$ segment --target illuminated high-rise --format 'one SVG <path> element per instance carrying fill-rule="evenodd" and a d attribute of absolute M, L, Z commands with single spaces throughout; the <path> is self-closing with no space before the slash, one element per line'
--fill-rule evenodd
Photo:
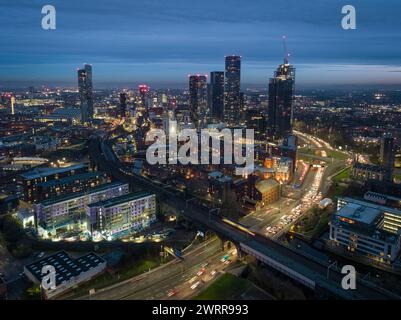
<path fill-rule="evenodd" d="M 225 82 L 224 105 L 224 119 L 227 124 L 235 126 L 239 125 L 240 117 L 241 101 L 240 90 L 241 68 L 241 56 L 231 55 L 233 56 L 225 56 Z"/>
<path fill-rule="evenodd" d="M 223 121 L 224 109 L 224 72 L 220 71 L 210 72 L 210 106 L 211 118 L 216 121 Z"/>
<path fill-rule="evenodd" d="M 282 139 L 292 132 L 293 108 L 293 98 L 295 83 L 295 68 L 289 64 L 287 59 L 285 59 L 283 64 L 280 65 L 275 73 L 274 78 L 271 78 L 269 82 L 269 94 L 268 117 L 268 137 L 275 139 Z"/>
<path fill-rule="evenodd" d="M 393 179 L 393 174 L 395 158 L 395 147 L 394 138 L 390 133 L 386 133 L 382 136 L 381 140 L 381 144 L 380 155 L 382 164 L 385 169 L 386 174 L 385 175 L 386 180 L 388 181 L 392 181 Z"/>
<path fill-rule="evenodd" d="M 209 114 L 207 106 L 207 75 L 189 75 L 189 107 L 192 120 L 196 128 L 202 128 L 207 124 L 208 120 Z"/>
<path fill-rule="evenodd" d="M 90 123 L 93 119 L 93 112 L 94 114 L 93 105 L 93 94 L 92 73 L 92 69 L 91 65 L 86 64 L 83 69 L 78 69 L 78 86 L 80 99 L 81 117 L 81 123 Z"/>
<path fill-rule="evenodd" d="M 127 93 L 123 92 L 121 92 L 119 96 L 119 107 L 118 114 L 120 117 L 124 117 L 126 116 L 127 108 Z"/>

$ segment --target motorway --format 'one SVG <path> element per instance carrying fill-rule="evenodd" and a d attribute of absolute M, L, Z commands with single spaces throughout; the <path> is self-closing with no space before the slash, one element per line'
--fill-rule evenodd
<path fill-rule="evenodd" d="M 259 236 L 252 236 L 245 232 L 239 230 L 222 222 L 220 217 L 213 216 L 206 210 L 192 203 L 188 203 L 178 195 L 161 187 L 142 177 L 131 175 L 128 176 L 120 166 L 113 161 L 103 159 L 104 152 L 101 151 L 101 145 L 105 146 L 101 141 L 95 142 L 90 149 L 97 148 L 97 153 L 94 158 L 103 163 L 103 168 L 107 168 L 118 178 L 127 180 L 159 195 L 169 195 L 163 200 L 173 203 L 177 209 L 182 211 L 185 216 L 194 222 L 204 226 L 229 239 L 239 244 L 243 244 L 280 263 L 315 281 L 319 287 L 323 287 L 333 293 L 349 299 L 387 299 L 394 296 L 382 290 L 372 287 L 361 281 L 357 281 L 357 289 L 352 292 L 348 292 L 342 289 L 340 284 L 343 275 L 335 269 L 330 272 L 330 279 L 326 279 L 328 267 L 328 262 L 318 261 L 312 257 L 306 256 L 299 252 L 297 252 L 265 237 Z"/>
<path fill-rule="evenodd" d="M 215 237 L 198 245 L 183 255 L 184 259 L 182 260 L 176 258 L 165 264 L 148 272 L 106 288 L 101 289 L 91 295 L 87 294 L 78 298 L 80 300 L 84 299 L 103 300 L 122 300 L 145 299 L 151 300 L 156 299 L 188 299 L 197 294 L 201 288 L 205 286 L 228 266 L 220 261 L 225 254 L 221 249 L 221 242 Z M 236 258 L 236 252 L 231 252 L 230 259 L 232 264 Z M 197 273 L 201 271 L 202 267 L 206 262 L 208 265 L 204 267 L 204 273 L 198 276 Z M 195 289 L 190 288 L 199 282 Z"/>

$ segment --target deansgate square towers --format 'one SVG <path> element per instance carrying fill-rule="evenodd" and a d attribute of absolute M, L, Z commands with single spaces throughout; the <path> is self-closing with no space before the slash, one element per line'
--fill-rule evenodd
<path fill-rule="evenodd" d="M 233 56 L 225 56 L 225 82 L 224 105 L 224 119 L 227 124 L 231 126 L 235 126 L 239 125 L 240 120 L 241 98 L 240 89 L 241 67 L 241 56 L 231 55 Z"/>

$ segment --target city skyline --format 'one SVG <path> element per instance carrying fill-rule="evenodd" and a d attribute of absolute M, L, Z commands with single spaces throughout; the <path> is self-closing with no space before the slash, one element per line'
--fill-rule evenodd
<path fill-rule="evenodd" d="M 316 1 L 300 4 L 295 1 L 254 1 L 251 6 L 244 1 L 231 0 L 231 4 L 203 2 L 195 5 L 177 0 L 163 5 L 158 1 L 140 3 L 118 0 L 112 8 L 104 1 L 79 3 L 81 10 L 77 10 L 74 1 L 67 3 L 55 0 L 53 4 L 57 10 L 57 29 L 52 31 L 41 30 L 41 3 L 21 0 L 18 4 L 7 4 L 7 14 L 0 23 L 4 32 L 0 57 L 0 88 L 52 84 L 60 86 L 74 86 L 76 81 L 71 70 L 85 63 L 91 63 L 96 69 L 95 87 L 126 86 L 143 82 L 152 83 L 152 87 L 186 87 L 186 74 L 200 73 L 204 74 L 224 68 L 224 56 L 235 54 L 242 55 L 242 86 L 267 87 L 268 79 L 284 55 L 281 35 L 287 35 L 291 63 L 297 66 L 298 74 L 298 88 L 317 86 L 322 87 L 344 85 L 396 85 L 401 83 L 401 47 L 396 43 L 400 36 L 397 31 L 399 11 L 395 1 L 387 1 L 378 13 L 372 1 L 353 1 L 357 11 L 357 30 L 345 30 L 341 29 L 341 1 L 335 1 L 323 5 Z M 155 10 L 162 5 L 163 11 Z"/>

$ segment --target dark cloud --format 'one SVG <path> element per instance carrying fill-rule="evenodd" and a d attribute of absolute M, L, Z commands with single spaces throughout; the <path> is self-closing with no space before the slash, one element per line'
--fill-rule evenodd
<path fill-rule="evenodd" d="M 15 80 L 19 78 L 47 81 L 55 79 L 75 82 L 74 66 L 90 61 L 96 65 L 95 73 L 100 81 L 126 81 L 144 78 L 154 81 L 161 79 L 173 82 L 185 81 L 185 74 L 189 72 L 206 72 L 214 68 L 223 68 L 223 55 L 239 52 L 244 58 L 244 76 L 244 80 L 253 83 L 267 79 L 275 65 L 280 62 L 283 53 L 281 34 L 288 35 L 288 45 L 294 64 L 318 64 L 318 68 L 308 69 L 308 81 L 319 83 L 323 64 L 327 66 L 326 70 L 333 70 L 333 64 L 401 66 L 401 6 L 398 0 L 352 0 L 357 12 L 357 30 L 345 31 L 341 28 L 341 8 L 346 2 L 338 0 L 325 1 L 321 0 L 204 0 L 200 1 L 178 0 L 68 0 L 40 1 L 36 0 L 0 1 L 2 39 L 0 43 L 0 81 Z M 57 12 L 57 31 L 43 31 L 40 26 L 42 6 L 48 2 L 56 6 Z M 371 81 L 384 77 L 382 69 L 369 68 Z M 348 77 L 337 72 L 336 78 L 339 83 Z M 381 72 L 380 77 L 373 72 Z"/>

